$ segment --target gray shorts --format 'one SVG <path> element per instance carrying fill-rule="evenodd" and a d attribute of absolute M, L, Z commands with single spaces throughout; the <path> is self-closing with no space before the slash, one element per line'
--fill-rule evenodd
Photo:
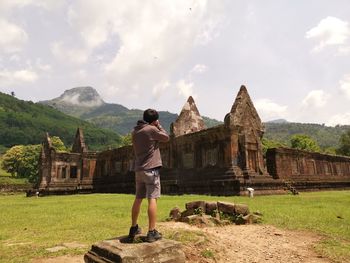
<path fill-rule="evenodd" d="M 155 199 L 160 197 L 161 188 L 160 183 L 160 178 L 159 169 L 149 169 L 151 170 L 141 171 L 136 171 L 135 173 L 136 189 L 136 198 L 140 199 L 143 198 L 150 198 Z"/>

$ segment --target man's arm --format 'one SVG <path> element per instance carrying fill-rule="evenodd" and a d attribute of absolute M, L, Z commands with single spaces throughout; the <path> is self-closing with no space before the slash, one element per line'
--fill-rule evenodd
<path fill-rule="evenodd" d="M 156 122 L 152 125 L 155 126 L 156 129 L 155 130 L 154 128 L 155 132 L 153 136 L 154 139 L 161 142 L 165 142 L 169 141 L 169 135 L 167 133 L 160 124 L 159 121 Z"/>

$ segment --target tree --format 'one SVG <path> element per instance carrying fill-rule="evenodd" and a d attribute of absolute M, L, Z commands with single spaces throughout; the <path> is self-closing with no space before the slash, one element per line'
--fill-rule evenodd
<path fill-rule="evenodd" d="M 315 141 L 310 137 L 308 135 L 302 134 L 297 134 L 292 136 L 290 141 L 291 143 L 291 147 L 297 149 L 309 151 L 314 152 L 320 152 L 320 148 L 316 141 Z"/>
<path fill-rule="evenodd" d="M 263 153 L 265 156 L 267 149 L 272 148 L 282 147 L 286 147 L 287 146 L 282 143 L 277 141 L 271 140 L 264 138 L 262 139 Z"/>
<path fill-rule="evenodd" d="M 323 153 L 331 155 L 336 155 L 337 153 L 337 148 L 335 147 L 328 147 L 324 149 L 323 148 Z"/>
<path fill-rule="evenodd" d="M 67 152 L 67 148 L 66 147 L 62 141 L 58 136 L 53 136 L 51 137 L 50 137 L 52 145 L 57 152 Z"/>
<path fill-rule="evenodd" d="M 21 178 L 27 178 L 29 182 L 34 183 L 38 182 L 39 176 L 38 172 L 39 170 L 39 157 L 41 150 L 42 145 L 17 145 L 7 150 L 3 157 L 2 168 L 13 176 Z M 59 137 L 53 136 L 51 139 L 52 145 L 58 152 L 63 151 L 67 151 L 66 147 Z"/>
<path fill-rule="evenodd" d="M 19 161 L 22 157 L 23 156 L 24 146 L 22 145 L 16 145 L 18 146 L 14 146 L 5 152 L 4 156 L 3 154 L 2 169 L 3 169 L 9 173 L 14 177 L 17 176 L 18 171 L 20 162 Z"/>
<path fill-rule="evenodd" d="M 350 128 L 348 131 L 342 134 L 339 140 L 339 144 L 340 146 L 336 151 L 337 154 L 343 155 L 350 156 Z"/>
<path fill-rule="evenodd" d="M 129 133 L 124 136 L 122 136 L 122 143 L 121 141 L 122 146 L 125 146 L 132 145 L 132 137 L 131 133 Z"/>
<path fill-rule="evenodd" d="M 21 178 L 27 178 L 30 183 L 36 183 L 38 179 L 38 162 L 41 149 L 41 145 L 18 145 L 11 148 L 5 153 L 3 157 L 2 168 L 13 176 Z"/>
<path fill-rule="evenodd" d="M 24 146 L 24 149 L 22 158 L 20 161 L 19 169 L 18 172 L 18 176 L 23 178 L 27 178 L 29 182 L 33 183 L 37 182 L 39 178 L 38 167 L 39 156 L 41 151 L 41 145 L 26 145 L 28 146 Z"/>

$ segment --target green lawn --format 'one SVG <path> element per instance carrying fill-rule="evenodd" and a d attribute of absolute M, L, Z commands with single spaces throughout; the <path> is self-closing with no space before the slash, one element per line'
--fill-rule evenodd
<path fill-rule="evenodd" d="M 52 196 L 40 198 L 27 198 L 23 194 L 19 195 L 0 196 L 0 262 L 28 262 L 31 258 L 53 256 L 64 254 L 83 254 L 87 249 L 70 249 L 54 253 L 47 252 L 45 248 L 53 247 L 62 243 L 76 241 L 90 246 L 94 242 L 121 235 L 127 234 L 130 223 L 129 212 L 133 199 L 133 195 L 115 194 L 96 194 L 86 195 Z M 331 192 L 324 192 L 302 193 L 297 196 L 288 195 L 278 196 L 258 196 L 253 198 L 243 197 L 223 197 L 188 195 L 180 196 L 163 196 L 159 202 L 159 220 L 165 220 L 171 208 L 178 205 L 182 210 L 186 202 L 197 200 L 218 200 L 248 204 L 252 211 L 258 210 L 263 213 L 263 223 L 290 229 L 301 229 L 313 231 L 325 237 L 316 249 L 338 261 L 350 261 L 350 191 L 333 191 Z M 142 208 L 142 215 L 140 219 L 140 226 L 147 227 L 146 202 Z"/>

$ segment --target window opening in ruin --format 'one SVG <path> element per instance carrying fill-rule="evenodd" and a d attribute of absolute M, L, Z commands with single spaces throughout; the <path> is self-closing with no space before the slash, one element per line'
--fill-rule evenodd
<path fill-rule="evenodd" d="M 315 166 L 313 161 L 308 161 L 306 162 L 307 166 L 308 172 L 310 175 L 314 175 L 315 173 Z"/>
<path fill-rule="evenodd" d="M 333 163 L 332 167 L 333 165 L 333 175 L 338 175 L 338 172 L 337 167 L 335 163 Z"/>
<path fill-rule="evenodd" d="M 324 166 L 323 166 L 321 161 L 316 161 L 315 166 L 316 164 L 316 173 L 319 174 L 324 174 L 324 168 L 323 170 Z"/>
<path fill-rule="evenodd" d="M 258 171 L 257 158 L 257 151 L 252 150 L 248 150 L 248 168 L 256 172 Z"/>
<path fill-rule="evenodd" d="M 64 179 L 66 178 L 66 167 L 62 167 L 61 172 L 61 178 Z"/>
<path fill-rule="evenodd" d="M 104 161 L 103 168 L 103 176 L 109 176 L 108 169 L 109 169 L 109 165 L 107 161 Z"/>
<path fill-rule="evenodd" d="M 77 166 L 71 166 L 70 169 L 70 178 L 77 178 Z"/>
<path fill-rule="evenodd" d="M 61 177 L 62 179 L 66 179 L 67 175 L 67 170 L 65 166 L 64 165 L 61 169 Z"/>
<path fill-rule="evenodd" d="M 298 175 L 299 173 L 298 161 L 296 160 L 292 160 L 292 174 L 294 175 Z"/>
<path fill-rule="evenodd" d="M 89 177 L 90 167 L 90 163 L 91 162 L 87 161 L 85 162 L 84 163 L 84 171 L 82 175 L 82 177 Z"/>

